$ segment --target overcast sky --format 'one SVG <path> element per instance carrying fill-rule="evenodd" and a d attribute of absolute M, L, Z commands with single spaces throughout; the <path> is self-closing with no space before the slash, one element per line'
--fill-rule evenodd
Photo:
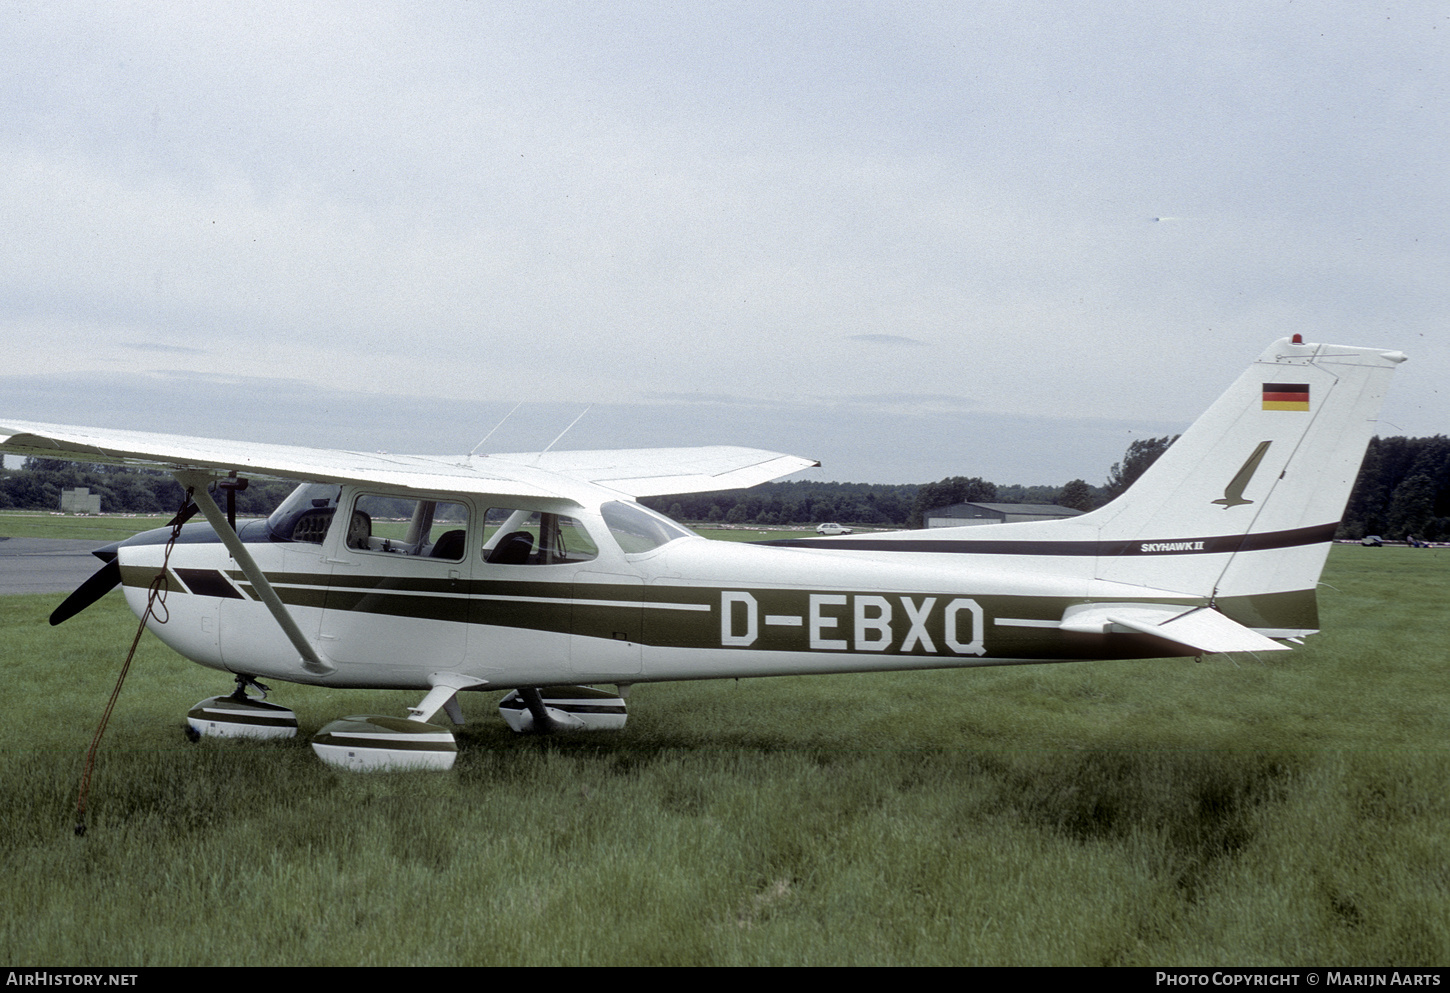
<path fill-rule="evenodd" d="M 0 416 L 346 448 L 433 453 L 469 451 L 521 400 L 483 450 L 541 449 L 592 403 L 557 448 L 742 443 L 822 460 L 813 478 L 904 483 L 975 474 L 1002 483 L 1100 482 L 1133 438 L 1180 431 L 1271 341 L 1283 335 L 1404 350 L 1380 433 L 1422 435 L 1449 432 L 1450 9 L 1437 2 L 1167 2 L 627 3 L 0 3 Z"/>

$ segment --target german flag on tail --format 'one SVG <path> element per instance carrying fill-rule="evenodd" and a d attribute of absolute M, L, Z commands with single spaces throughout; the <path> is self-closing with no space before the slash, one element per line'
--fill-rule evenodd
<path fill-rule="evenodd" d="M 1262 410 L 1297 411 L 1309 411 L 1309 385 L 1300 383 L 1264 383 L 1262 390 Z"/>

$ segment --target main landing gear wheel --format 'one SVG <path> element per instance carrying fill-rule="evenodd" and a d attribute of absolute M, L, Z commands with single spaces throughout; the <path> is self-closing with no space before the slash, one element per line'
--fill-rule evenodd
<path fill-rule="evenodd" d="M 573 685 L 520 689 L 510 692 L 499 703 L 500 714 L 512 730 L 519 733 L 544 733 L 581 730 L 615 730 L 624 728 L 627 717 L 625 700 L 619 695 L 591 687 Z"/>
<path fill-rule="evenodd" d="M 202 736 L 261 738 L 285 738 L 295 736 L 298 726 L 295 713 L 290 709 L 248 696 L 245 688 L 253 685 L 265 696 L 269 688 L 246 675 L 238 675 L 236 679 L 237 687 L 231 695 L 211 697 L 199 702 L 189 711 L 185 731 L 187 738 L 196 743 Z"/>
<path fill-rule="evenodd" d="M 456 698 L 459 691 L 484 685 L 485 680 L 444 671 L 430 675 L 429 682 L 432 688 L 419 704 L 409 709 L 409 717 L 403 718 L 378 715 L 353 715 L 328 724 L 312 739 L 313 750 L 324 763 L 349 771 L 421 770 L 428 771 L 447 771 L 453 767 L 458 750 L 453 733 L 428 721 L 442 710 L 456 724 L 463 724 L 463 713 Z"/>
<path fill-rule="evenodd" d="M 440 726 L 412 719 L 377 715 L 353 715 L 327 724 L 312 740 L 312 749 L 324 763 L 350 771 L 391 771 L 412 770 L 447 771 L 453 767 L 458 751 L 453 734 Z"/>

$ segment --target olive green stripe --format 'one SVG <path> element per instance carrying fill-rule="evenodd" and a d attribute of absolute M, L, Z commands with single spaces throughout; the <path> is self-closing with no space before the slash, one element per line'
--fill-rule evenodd
<path fill-rule="evenodd" d="M 354 577 L 341 584 L 322 574 L 276 574 L 274 582 L 300 584 L 276 588 L 280 598 L 288 605 L 560 633 L 665 647 L 797 652 L 868 652 L 884 632 L 866 630 L 864 646 L 856 642 L 854 597 L 884 598 L 891 607 L 890 637 L 882 656 L 951 656 L 944 617 L 949 604 L 970 598 L 983 612 L 984 628 L 977 632 L 972 614 L 957 611 L 956 632 L 959 643 L 981 639 L 986 658 L 1101 658 L 1104 654 L 1103 635 L 1067 632 L 1048 626 L 1012 626 L 994 623 L 997 619 L 1058 622 L 1067 607 L 1091 602 L 1174 603 L 1195 607 L 1208 603 L 1205 597 L 1082 598 L 952 593 L 860 593 L 849 590 L 762 589 L 586 583 L 482 581 L 458 585 L 474 592 L 471 596 L 449 589 L 450 596 L 415 592 L 392 577 Z M 1214 605 L 1229 618 L 1249 627 L 1272 629 L 1318 629 L 1317 605 L 1313 590 L 1222 598 Z M 755 636 L 748 646 L 722 645 L 721 595 L 728 590 L 753 596 L 758 619 Z M 1148 635 L 1111 634 L 1116 657 L 1158 657 L 1165 654 L 1165 642 Z M 817 609 L 821 617 L 835 620 L 820 629 L 820 637 L 845 645 L 844 649 L 810 649 L 811 596 L 847 598 Z M 907 609 L 923 611 L 928 600 L 935 601 L 927 613 L 926 636 L 904 651 L 911 625 Z M 150 582 L 150 570 L 123 568 L 123 581 L 135 587 Z M 789 625 L 768 623 L 771 616 L 798 619 Z M 709 610 L 659 609 L 680 604 L 705 607 Z M 743 607 L 734 629 L 743 634 Z M 880 601 L 872 599 L 872 618 Z M 1177 654 L 1196 654 L 1183 646 Z"/>
<path fill-rule="evenodd" d="M 292 605 L 338 609 L 370 609 L 402 616 L 419 614 L 417 610 L 402 611 L 391 605 L 429 601 L 439 604 L 507 603 L 490 597 L 519 598 L 513 602 L 537 600 L 548 606 L 578 605 L 578 600 L 601 600 L 600 609 L 654 608 L 681 605 L 704 607 L 714 614 L 723 591 L 741 588 L 583 583 L 487 581 L 451 584 L 442 581 L 426 592 L 448 592 L 446 597 L 415 596 L 414 584 L 391 577 L 367 577 L 342 583 L 323 573 L 283 573 L 268 575 L 284 602 Z M 1227 616 L 1248 626 L 1274 628 L 1317 628 L 1317 605 L 1313 590 L 1219 598 L 1214 605 Z M 1207 604 L 1204 597 L 1114 597 L 1110 598 L 1003 596 L 958 591 L 929 593 L 872 593 L 893 598 L 908 596 L 918 603 L 928 597 L 952 599 L 971 595 L 986 608 L 988 602 L 1001 604 L 1003 608 L 989 611 L 991 616 L 1058 621 L 1065 606 L 1101 601 L 1155 603 L 1174 602 L 1189 606 Z M 803 616 L 811 594 L 856 596 L 859 592 L 847 589 L 746 590 L 759 602 L 763 613 Z M 123 584 L 133 587 L 148 587 L 154 571 L 139 567 L 122 567 Z M 682 611 L 682 618 L 696 627 L 701 611 Z M 230 573 L 254 599 L 256 594 L 238 573 Z M 439 609 L 433 612 L 455 618 L 458 611 Z"/>

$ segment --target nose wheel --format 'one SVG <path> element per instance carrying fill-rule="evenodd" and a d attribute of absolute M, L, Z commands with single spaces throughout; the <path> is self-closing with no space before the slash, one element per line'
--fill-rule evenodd
<path fill-rule="evenodd" d="M 297 729 L 296 715 L 290 709 L 263 701 L 270 688 L 248 675 L 237 674 L 236 688 L 230 695 L 213 697 L 200 702 L 190 710 L 185 727 L 186 738 L 194 743 L 204 736 L 260 738 L 282 738 L 295 736 Z M 247 689 L 250 685 L 259 691 L 260 697 L 248 696 Z"/>

